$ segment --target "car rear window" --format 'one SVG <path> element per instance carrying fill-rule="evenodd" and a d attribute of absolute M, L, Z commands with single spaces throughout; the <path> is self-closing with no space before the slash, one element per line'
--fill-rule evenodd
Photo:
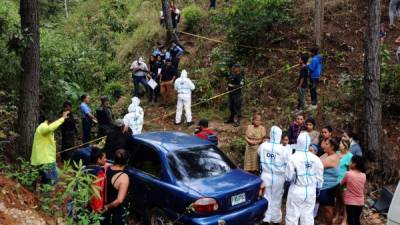
<path fill-rule="evenodd" d="M 229 160 L 225 154 L 221 152 L 218 148 L 210 146 L 205 147 L 188 149 L 170 152 L 168 155 L 168 160 L 171 168 L 177 180 L 206 178 L 209 177 L 218 176 L 226 173 L 236 168 L 236 166 Z"/>

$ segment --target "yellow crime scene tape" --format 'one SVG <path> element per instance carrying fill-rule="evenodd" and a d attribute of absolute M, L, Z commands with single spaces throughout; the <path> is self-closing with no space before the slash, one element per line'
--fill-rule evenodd
<path fill-rule="evenodd" d="M 221 97 L 238 90 L 243 88 L 254 84 L 264 80 L 271 77 L 272 76 L 267 76 L 250 82 L 238 88 L 228 91 L 222 93 L 201 101 L 191 105 L 192 108 L 208 102 Z M 295 50 L 276 48 L 267 48 L 259 47 L 244 45 L 237 45 L 240 47 L 263 50 L 277 51 L 288 52 L 300 52 L 303 50 Z M 80 144 L 64 150 L 57 152 L 61 153 L 73 150 L 91 143 L 97 142 L 101 140 L 105 140 L 106 136 L 105 136 L 98 138 L 85 143 Z M 179 33 L 191 36 L 198 38 L 207 40 L 222 44 L 227 42 L 207 37 L 186 32 L 180 31 Z M 148 124 L 161 119 L 165 119 L 175 114 L 175 111 L 172 112 L 153 119 L 144 122 L 144 124 Z M 290 66 L 279 70 L 274 74 L 278 74 L 282 72 L 286 72 L 291 70 L 299 66 L 300 65 L 293 65 L 295 66 Z"/>
<path fill-rule="evenodd" d="M 221 93 L 209 98 L 196 103 L 191 105 L 192 108 L 208 102 L 221 97 L 238 90 L 249 86 L 264 80 L 271 77 L 272 76 L 267 76 L 247 83 L 242 86 L 235 89 L 231 90 Z M 174 115 L 175 113 L 175 111 L 172 112 L 167 114 L 150 120 L 143 123 L 145 124 L 153 122 L 160 119 L 164 119 Z M 283 72 L 287 72 L 299 66 L 298 64 L 284 68 L 282 68 L 275 73 L 274 75 L 279 74 Z"/>
<path fill-rule="evenodd" d="M 260 82 L 268 78 L 271 78 L 271 76 L 279 74 L 283 72 L 287 72 L 299 66 L 298 64 L 291 66 L 282 68 L 272 75 L 270 76 L 263 77 L 259 79 L 249 82 L 242 86 L 232 90 L 221 93 L 204 100 L 200 101 L 196 103 L 191 106 L 192 108 L 208 102 L 221 97 L 238 90 L 252 85 L 256 83 Z M 105 140 L 106 136 L 105 136 L 98 138 L 85 143 L 80 144 L 64 150 L 57 152 L 60 153 L 67 152 L 89 144 L 103 140 Z M 175 115 L 175 111 L 173 111 L 167 114 L 144 122 L 144 124 L 148 124 L 158 120 L 165 119 L 171 116 Z"/>
<path fill-rule="evenodd" d="M 305 50 L 298 49 L 300 50 L 295 50 L 279 48 L 272 48 L 258 47 L 247 45 L 236 45 L 237 47 L 241 47 L 246 48 L 260 50 L 278 51 L 285 52 L 291 52 L 298 53 L 303 51 Z M 179 33 L 190 36 L 206 40 L 214 42 L 223 44 L 224 43 L 229 43 L 224 41 L 211 38 L 199 35 L 186 32 L 182 31 L 179 32 Z"/>

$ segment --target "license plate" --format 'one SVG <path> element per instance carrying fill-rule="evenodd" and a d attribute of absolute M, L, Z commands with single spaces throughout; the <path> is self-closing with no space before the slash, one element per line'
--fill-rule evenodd
<path fill-rule="evenodd" d="M 231 202 L 232 206 L 234 206 L 242 203 L 246 201 L 246 197 L 245 193 L 242 193 L 231 197 Z"/>

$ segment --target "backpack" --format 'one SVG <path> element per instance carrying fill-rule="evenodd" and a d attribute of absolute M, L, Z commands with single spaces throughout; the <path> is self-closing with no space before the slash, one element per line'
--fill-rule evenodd
<path fill-rule="evenodd" d="M 90 201 L 90 205 L 91 209 L 95 212 L 99 212 L 103 209 L 106 202 L 107 184 L 106 173 L 106 169 L 102 169 L 97 173 L 96 178 L 96 182 L 95 180 L 94 185 L 98 191 L 98 195 L 96 194 L 92 197 Z"/>
<path fill-rule="evenodd" d="M 201 133 L 202 133 L 206 136 L 208 141 L 212 143 L 216 146 L 218 146 L 218 139 L 217 135 L 213 132 L 207 132 L 201 131 Z"/>

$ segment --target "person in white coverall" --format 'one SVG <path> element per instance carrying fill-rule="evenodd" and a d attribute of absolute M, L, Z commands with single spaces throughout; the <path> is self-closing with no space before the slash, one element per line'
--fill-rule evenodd
<path fill-rule="evenodd" d="M 307 132 L 303 132 L 299 135 L 295 148 L 296 152 L 290 157 L 287 169 L 285 174 L 286 180 L 290 182 L 290 186 L 287 199 L 286 212 L 286 225 L 297 225 L 299 220 L 301 225 L 314 225 L 314 217 L 313 213 L 317 195 L 323 183 L 323 165 L 320 159 L 315 155 L 309 151 L 309 146 L 311 142 L 311 139 Z"/>
<path fill-rule="evenodd" d="M 143 126 L 144 120 L 144 112 L 141 106 L 140 105 L 140 99 L 136 97 L 132 98 L 132 103 L 129 105 L 128 110 L 128 114 L 125 115 L 123 119 L 125 126 L 126 131 L 128 127 L 132 130 L 132 134 L 134 135 L 141 134 Z"/>
<path fill-rule="evenodd" d="M 176 79 L 174 84 L 174 88 L 178 95 L 177 100 L 177 106 L 176 113 L 175 124 L 180 124 L 183 111 L 184 107 L 187 124 L 189 126 L 193 125 L 192 124 L 191 103 L 191 93 L 195 88 L 195 86 L 192 81 L 188 78 L 186 70 L 182 70 L 180 78 Z"/>
<path fill-rule="evenodd" d="M 272 126 L 270 133 L 270 138 L 269 142 L 265 142 L 259 147 L 258 152 L 262 169 L 261 177 L 266 188 L 264 197 L 267 199 L 269 204 L 263 220 L 266 223 L 279 224 L 282 220 L 282 214 L 281 209 L 282 197 L 284 193 L 285 173 L 288 160 L 290 156 L 281 143 L 282 130 L 276 126 Z"/>
<path fill-rule="evenodd" d="M 395 18 L 399 16 L 399 12 L 400 0 L 390 0 L 389 7 L 389 17 L 390 23 L 389 21 L 389 26 L 392 27 L 394 26 L 394 22 Z"/>

